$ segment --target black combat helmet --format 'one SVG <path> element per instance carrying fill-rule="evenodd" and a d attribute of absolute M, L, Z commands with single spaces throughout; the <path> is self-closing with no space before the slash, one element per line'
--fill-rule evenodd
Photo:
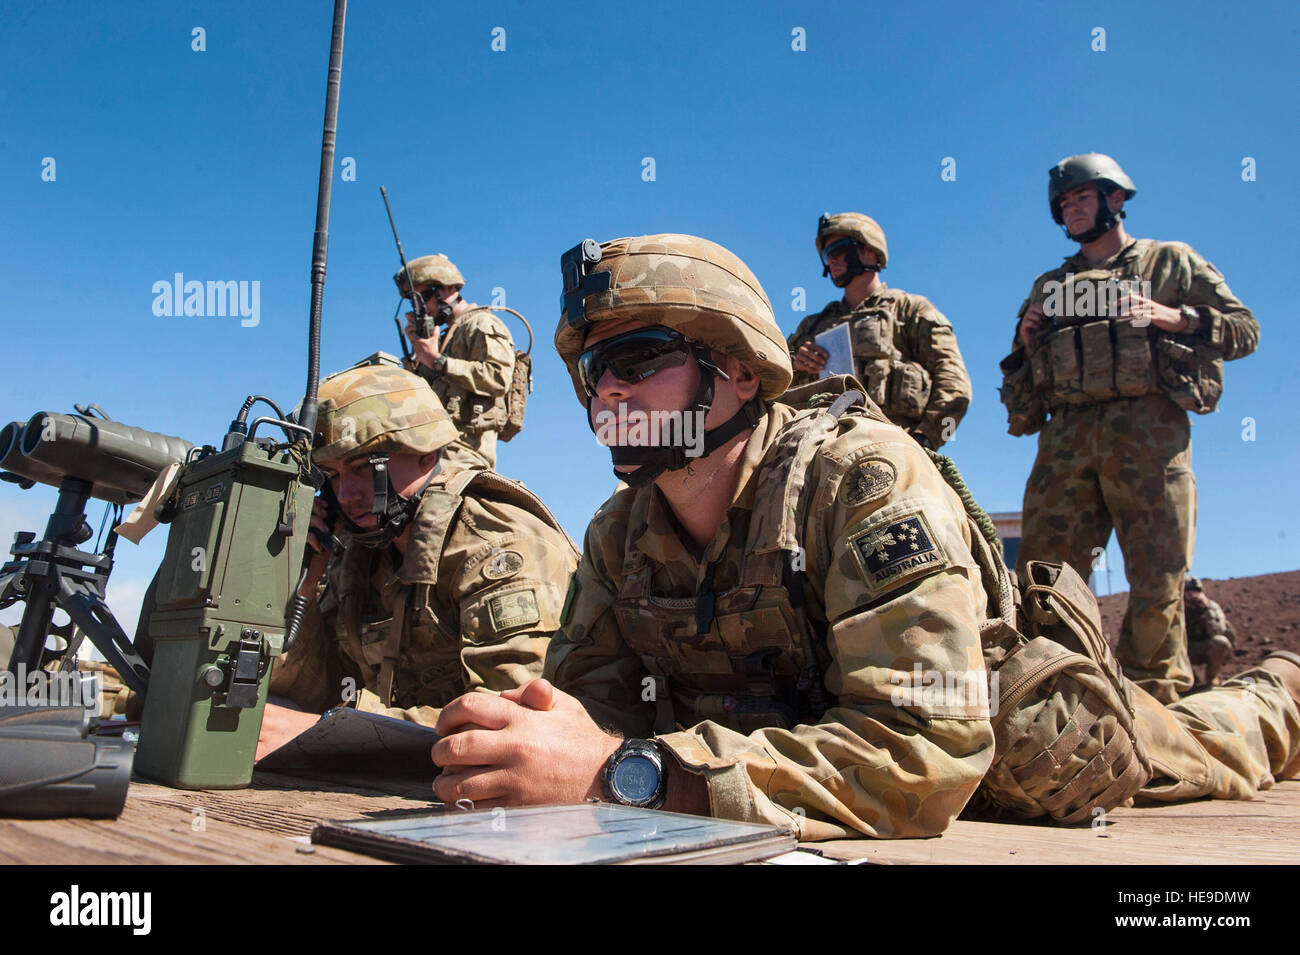
<path fill-rule="evenodd" d="M 1053 219 L 1064 228 L 1064 221 L 1060 204 L 1061 197 L 1073 188 L 1090 182 L 1097 184 L 1099 202 L 1096 222 L 1087 232 L 1076 235 L 1065 232 L 1072 240 L 1082 243 L 1093 241 L 1115 226 L 1124 215 L 1122 209 L 1118 214 L 1110 212 L 1106 200 L 1107 195 L 1115 189 L 1124 189 L 1126 199 L 1132 199 L 1137 191 L 1132 181 L 1115 160 L 1105 154 L 1089 153 L 1064 158 L 1049 170 L 1049 203 Z"/>

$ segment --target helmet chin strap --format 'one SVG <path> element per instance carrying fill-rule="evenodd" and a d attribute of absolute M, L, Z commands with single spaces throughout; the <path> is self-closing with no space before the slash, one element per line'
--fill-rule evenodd
<path fill-rule="evenodd" d="M 833 284 L 839 288 L 844 288 L 856 277 L 863 274 L 880 271 L 880 266 L 870 266 L 862 263 L 860 253 L 855 245 L 854 249 L 855 253 L 852 257 L 845 255 L 846 269 L 839 278 L 832 277 Z M 823 271 L 823 277 L 830 276 L 829 262 L 824 262 Z"/>
<path fill-rule="evenodd" d="M 645 486 L 667 471 L 675 471 L 686 467 L 693 461 L 707 456 L 747 428 L 754 427 L 763 414 L 758 399 L 750 399 L 730 419 L 714 429 L 705 432 L 702 452 L 696 457 L 687 456 L 685 446 L 611 447 L 611 454 L 615 476 L 632 487 Z M 708 347 L 693 343 L 694 356 L 700 368 L 700 381 L 692 403 L 682 414 L 699 414 L 701 422 L 713 405 L 715 379 L 730 380 L 728 376 L 711 359 Z M 637 465 L 636 471 L 624 473 L 617 470 L 619 466 Z M 588 398 L 588 426 L 595 430 Z"/>
<path fill-rule="evenodd" d="M 1093 226 L 1085 232 L 1073 235 L 1064 224 L 1062 227 L 1068 238 L 1083 245 L 1094 241 L 1115 227 L 1124 216 L 1122 209 L 1117 212 L 1111 212 L 1106 194 L 1100 185 L 1097 185 L 1098 209 Z"/>
<path fill-rule="evenodd" d="M 349 539 L 364 547 L 377 549 L 388 545 L 402 533 L 414 518 L 424 492 L 441 469 L 441 462 L 437 463 L 416 493 L 408 498 L 400 495 L 392 484 L 389 472 L 389 457 L 386 453 L 369 455 L 372 472 L 373 485 L 372 512 L 377 518 L 377 527 L 367 531 L 350 519 L 339 505 L 330 483 L 326 482 L 322 491 L 338 510 L 342 518 Z"/>

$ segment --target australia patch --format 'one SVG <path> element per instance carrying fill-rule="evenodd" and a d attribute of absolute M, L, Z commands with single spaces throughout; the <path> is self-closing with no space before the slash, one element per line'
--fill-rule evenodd
<path fill-rule="evenodd" d="M 841 485 L 840 496 L 843 503 L 848 506 L 856 506 L 884 495 L 892 489 L 896 480 L 896 470 L 893 464 L 887 460 L 879 458 L 873 458 L 858 463 L 846 475 Z"/>
<path fill-rule="evenodd" d="M 494 597 L 489 602 L 489 610 L 494 630 L 499 631 L 532 624 L 540 623 L 540 615 L 534 590 L 528 589 Z"/>
<path fill-rule="evenodd" d="M 880 527 L 869 528 L 851 536 L 848 542 L 863 571 L 867 584 L 873 593 L 883 592 L 914 578 L 925 576 L 946 568 L 950 562 L 921 511 Z"/>
<path fill-rule="evenodd" d="M 494 553 L 483 570 L 483 576 L 490 580 L 502 580 L 510 578 L 519 572 L 523 565 L 523 557 L 518 552 L 508 550 Z"/>

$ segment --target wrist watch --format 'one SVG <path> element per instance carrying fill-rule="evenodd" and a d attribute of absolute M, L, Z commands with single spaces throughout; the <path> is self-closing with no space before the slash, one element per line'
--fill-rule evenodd
<path fill-rule="evenodd" d="M 1181 334 L 1192 334 L 1196 332 L 1200 323 L 1200 316 L 1196 309 L 1192 306 L 1184 304 L 1179 307 L 1179 312 L 1186 323 L 1186 326 L 1178 332 Z"/>
<path fill-rule="evenodd" d="M 445 373 L 447 363 L 447 359 L 445 355 L 439 355 L 429 367 L 433 374 L 441 376 Z"/>
<path fill-rule="evenodd" d="M 606 763 L 602 772 L 604 794 L 607 801 L 618 804 L 642 808 L 657 809 L 662 807 L 666 798 L 666 772 L 663 755 L 658 744 L 652 740 L 633 739 L 624 741 Z"/>

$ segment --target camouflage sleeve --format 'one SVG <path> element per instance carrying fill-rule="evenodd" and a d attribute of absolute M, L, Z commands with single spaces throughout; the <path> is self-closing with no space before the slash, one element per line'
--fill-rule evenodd
<path fill-rule="evenodd" d="M 950 438 L 968 410 L 972 395 L 971 382 L 959 349 L 953 327 L 947 318 L 924 297 L 909 295 L 899 317 L 905 342 L 910 352 L 903 357 L 919 362 L 931 376 L 931 392 L 926 408 L 916 428 L 926 436 L 934 449 L 938 449 Z"/>
<path fill-rule="evenodd" d="M 352 676 L 355 687 L 362 684 L 361 676 L 342 655 L 327 634 L 332 631 L 332 617 L 328 607 L 322 610 L 321 601 L 330 602 L 321 590 L 322 597 L 312 603 L 305 615 L 299 635 L 292 648 L 274 661 L 268 692 L 287 698 L 308 712 L 321 713 L 343 702 L 345 677 Z"/>
<path fill-rule="evenodd" d="M 457 525 L 444 552 L 443 565 L 448 566 L 448 556 L 459 562 L 459 570 L 446 581 L 447 597 L 459 610 L 462 661 L 469 691 L 499 692 L 520 686 L 541 676 L 550 636 L 558 629 L 569 579 L 577 562 L 577 551 L 566 535 L 520 507 L 498 501 L 467 498 Z"/>
<path fill-rule="evenodd" d="M 1180 275 L 1183 287 L 1183 304 L 1192 306 L 1197 311 L 1198 321 L 1190 331 L 1200 336 L 1222 352 L 1225 360 L 1232 360 L 1247 356 L 1257 348 L 1260 335 L 1259 325 L 1252 313 L 1233 294 L 1221 273 L 1191 248 L 1184 245 L 1186 264 Z"/>
<path fill-rule="evenodd" d="M 945 829 L 965 805 L 993 760 L 994 748 L 979 633 L 985 601 L 962 507 L 920 449 L 900 437 L 875 443 L 842 443 L 842 438 L 823 447 L 809 480 L 818 486 L 806 531 L 808 592 L 822 599 L 831 662 L 824 683 L 837 702 L 816 725 L 764 729 L 745 736 L 709 722 L 662 737 L 686 771 L 705 775 L 714 816 L 793 826 L 801 839 L 934 836 Z"/>
<path fill-rule="evenodd" d="M 443 378 L 476 394 L 500 397 L 507 393 L 511 380 L 515 358 L 513 341 L 503 323 L 484 310 L 462 318 L 467 324 L 463 347 L 458 349 L 459 354 L 447 356 Z"/>
<path fill-rule="evenodd" d="M 552 640 L 546 658 L 545 675 L 556 687 L 578 698 L 596 723 L 627 738 L 646 738 L 653 732 L 654 704 L 642 698 L 648 676 L 640 658 L 624 643 L 611 609 L 616 595 L 608 583 L 616 579 L 616 565 L 622 565 L 617 549 L 623 546 L 627 525 L 611 517 L 609 504 L 596 514 L 587 532 L 582 557 L 570 586 L 562 626 Z"/>

